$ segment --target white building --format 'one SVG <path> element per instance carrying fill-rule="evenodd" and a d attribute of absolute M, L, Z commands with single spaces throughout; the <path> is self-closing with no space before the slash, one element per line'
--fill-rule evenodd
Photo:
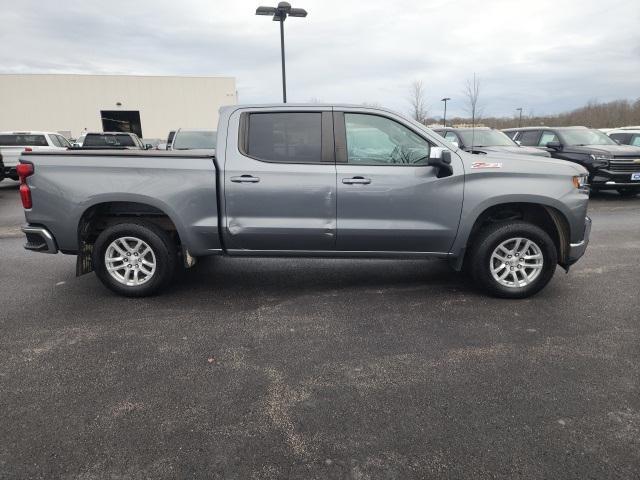
<path fill-rule="evenodd" d="M 64 132 L 76 138 L 85 128 L 90 131 L 131 131 L 145 138 L 166 138 L 169 131 L 182 128 L 216 129 L 219 107 L 237 103 L 235 79 L 230 77 L 95 75 L 58 74 L 1 74 L 0 79 L 0 131 L 14 131 L 37 130 Z"/>

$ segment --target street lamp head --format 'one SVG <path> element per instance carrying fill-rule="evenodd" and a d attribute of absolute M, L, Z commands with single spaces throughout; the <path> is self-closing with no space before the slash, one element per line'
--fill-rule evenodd
<path fill-rule="evenodd" d="M 288 2 L 280 2 L 277 7 L 260 6 L 256 10 L 256 15 L 273 16 L 273 21 L 284 21 L 288 16 L 295 17 L 307 17 L 307 11 L 303 9 L 299 8 L 292 8 Z"/>
<path fill-rule="evenodd" d="M 446 98 L 442 98 L 441 101 L 446 102 L 452 99 L 448 97 L 444 97 Z"/>
<path fill-rule="evenodd" d="M 273 15 L 278 11 L 273 7 L 261 6 L 256 9 L 256 15 L 262 15 L 269 16 Z"/>

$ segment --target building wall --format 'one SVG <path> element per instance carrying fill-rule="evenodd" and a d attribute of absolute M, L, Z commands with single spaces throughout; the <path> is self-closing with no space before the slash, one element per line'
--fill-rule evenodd
<path fill-rule="evenodd" d="M 44 74 L 2 74 L 0 78 L 0 131 L 23 130 L 69 131 L 76 137 L 85 127 L 90 131 L 102 131 L 101 110 L 136 110 L 140 112 L 142 130 L 144 138 L 166 138 L 169 131 L 179 128 L 216 128 L 219 108 L 224 105 L 237 104 L 235 79 L 230 77 L 198 77 Z"/>

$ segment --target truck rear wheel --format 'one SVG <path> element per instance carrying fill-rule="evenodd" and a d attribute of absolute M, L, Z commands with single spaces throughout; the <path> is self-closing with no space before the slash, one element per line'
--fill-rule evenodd
<path fill-rule="evenodd" d="M 526 222 L 508 223 L 504 222 L 490 225 L 482 229 L 477 236 L 471 250 L 469 270 L 476 284 L 490 294 L 501 298 L 525 298 L 533 295 L 546 286 L 553 276 L 557 262 L 557 251 L 553 241 L 545 231 L 536 225 Z"/>
<path fill-rule="evenodd" d="M 129 221 L 110 226 L 100 233 L 93 248 L 92 259 L 95 272 L 104 285 L 118 294 L 131 297 L 141 297 L 151 295 L 167 285 L 170 281 L 173 275 L 177 261 L 175 245 L 167 233 L 152 223 L 141 221 Z"/>

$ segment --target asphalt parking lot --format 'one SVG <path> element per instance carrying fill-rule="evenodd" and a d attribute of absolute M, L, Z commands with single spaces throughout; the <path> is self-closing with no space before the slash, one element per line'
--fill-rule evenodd
<path fill-rule="evenodd" d="M 18 227 L 24 221 L 15 182 L 0 182 L 0 478 L 214 478 L 237 479 L 288 478 L 312 479 L 503 478 L 638 478 L 640 459 L 640 200 L 602 194 L 591 199 L 590 213 L 595 222 L 587 255 L 566 276 L 560 268 L 549 286 L 535 298 L 519 301 L 493 300 L 473 291 L 463 278 L 438 261 L 208 259 L 181 275 L 162 297 L 126 300 L 104 289 L 93 274 L 75 279 L 75 257 L 26 253 Z"/>

